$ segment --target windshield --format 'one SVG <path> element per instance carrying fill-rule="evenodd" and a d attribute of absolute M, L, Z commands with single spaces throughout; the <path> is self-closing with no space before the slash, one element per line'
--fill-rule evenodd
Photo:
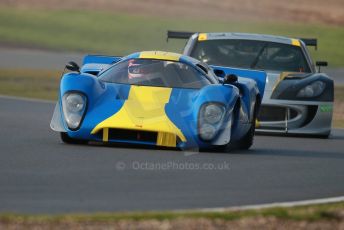
<path fill-rule="evenodd" d="M 198 89 L 210 84 L 210 81 L 193 67 L 183 63 L 171 61 L 147 59 L 129 59 L 115 65 L 111 68 L 100 75 L 99 79 L 105 82 L 124 84 L 147 86 L 152 86 L 174 88 L 194 88 Z"/>
<path fill-rule="evenodd" d="M 191 56 L 204 62 L 211 65 L 227 66 L 240 68 L 253 69 L 258 69 L 276 71 L 301 72 L 310 72 L 310 69 L 302 52 L 301 47 L 285 44 L 271 42 L 248 40 L 241 40 L 227 39 L 225 40 L 211 40 L 198 42 L 192 51 Z"/>

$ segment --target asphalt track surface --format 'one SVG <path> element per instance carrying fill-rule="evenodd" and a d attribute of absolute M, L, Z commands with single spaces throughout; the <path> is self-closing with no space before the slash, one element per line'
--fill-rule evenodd
<path fill-rule="evenodd" d="M 54 107 L 54 103 L 22 100 L 0 97 L 0 212 L 35 213 L 66 213 L 153 210 L 161 210 L 224 207 L 259 204 L 331 197 L 344 195 L 344 130 L 333 130 L 330 139 L 321 139 L 289 137 L 257 136 L 251 150 L 227 154 L 215 153 L 198 153 L 170 150 L 146 149 L 118 146 L 97 146 L 69 145 L 61 143 L 58 134 L 50 130 L 49 124 Z"/>

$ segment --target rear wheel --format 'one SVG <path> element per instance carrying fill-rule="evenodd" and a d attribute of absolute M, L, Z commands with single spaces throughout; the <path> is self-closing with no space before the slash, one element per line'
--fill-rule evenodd
<path fill-rule="evenodd" d="M 68 134 L 69 133 L 64 132 L 61 132 L 60 135 L 61 140 L 65 143 L 70 144 L 87 144 L 88 142 L 84 140 L 75 139 L 70 137 Z"/>

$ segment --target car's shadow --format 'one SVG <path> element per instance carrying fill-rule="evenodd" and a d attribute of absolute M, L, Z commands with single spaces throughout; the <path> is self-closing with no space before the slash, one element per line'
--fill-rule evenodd
<path fill-rule="evenodd" d="M 243 155 L 247 156 L 251 155 L 254 156 L 289 157 L 315 158 L 334 159 L 344 159 L 344 153 L 340 152 L 329 151 L 313 150 L 300 150 L 285 148 L 275 149 L 277 148 L 267 148 L 253 147 L 248 150 L 242 150 L 234 149 L 227 152 L 220 152 L 208 151 L 204 150 L 200 152 L 198 149 L 181 149 L 162 147 L 151 146 L 139 145 L 130 145 L 115 143 L 116 144 L 89 143 L 88 146 L 93 147 L 118 148 L 131 149 L 135 150 L 144 149 L 144 150 L 161 151 L 167 153 L 175 152 L 175 154 L 183 154 L 186 156 L 191 156 L 200 154 L 203 155 L 208 155 L 208 154 L 225 156 L 223 155 Z"/>

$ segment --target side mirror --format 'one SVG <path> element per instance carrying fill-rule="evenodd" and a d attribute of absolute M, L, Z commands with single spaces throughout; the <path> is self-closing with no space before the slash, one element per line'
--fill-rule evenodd
<path fill-rule="evenodd" d="M 223 84 L 232 84 L 236 82 L 237 82 L 238 78 L 237 75 L 233 74 L 228 74 L 230 75 L 226 75 L 223 80 Z"/>
<path fill-rule="evenodd" d="M 78 72 L 80 73 L 80 68 L 78 64 L 72 61 L 70 63 L 69 61 L 65 67 L 67 69 L 71 71 Z"/>
<path fill-rule="evenodd" d="M 321 67 L 325 67 L 328 66 L 328 62 L 326 61 L 316 61 L 316 65 L 318 68 L 318 72 L 320 72 Z"/>

